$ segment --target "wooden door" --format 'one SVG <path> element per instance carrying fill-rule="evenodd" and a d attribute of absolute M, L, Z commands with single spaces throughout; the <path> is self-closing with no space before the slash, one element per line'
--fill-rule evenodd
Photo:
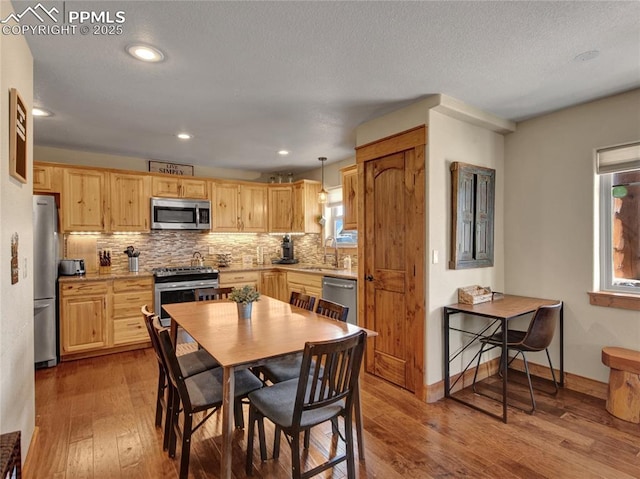
<path fill-rule="evenodd" d="M 104 348 L 108 345 L 106 321 L 106 295 L 89 295 L 83 296 L 62 297 L 61 329 L 62 355 Z"/>
<path fill-rule="evenodd" d="M 105 231 L 106 199 L 107 194 L 105 190 L 105 176 L 103 171 L 74 169 L 65 169 L 63 176 L 62 210 L 63 228 L 65 232 L 74 231 Z"/>
<path fill-rule="evenodd" d="M 424 143 L 418 147 L 365 160 L 361 174 L 364 186 L 361 200 L 364 207 L 360 213 L 362 228 L 359 244 L 364 260 L 359 271 L 363 279 L 360 293 L 364 303 L 360 310 L 365 320 L 364 327 L 377 331 L 379 335 L 367 343 L 366 370 L 415 393 L 420 396 L 424 396 L 424 294 L 424 253 L 425 231 L 424 201 L 425 189 L 424 166 Z"/>
<path fill-rule="evenodd" d="M 205 180 L 188 179 L 182 178 L 180 184 L 180 196 L 185 198 L 202 199 L 208 199 L 208 192 L 207 181 Z"/>
<path fill-rule="evenodd" d="M 269 186 L 268 211 L 268 224 L 269 232 L 292 232 L 292 227 L 293 201 L 292 186 Z"/>
<path fill-rule="evenodd" d="M 150 177 L 147 175 L 116 173 L 110 173 L 111 222 L 111 231 L 137 231 L 142 232 L 149 231 L 150 217 Z"/>
<path fill-rule="evenodd" d="M 167 197 L 176 198 L 180 196 L 180 186 L 178 178 L 163 177 L 157 176 L 152 176 L 152 196 L 157 197 Z"/>
<path fill-rule="evenodd" d="M 267 232 L 267 189 L 266 185 L 243 185 L 240 185 L 239 203 L 240 230 L 244 232 L 263 233 Z"/>
<path fill-rule="evenodd" d="M 344 208 L 343 221 L 343 229 L 348 230 L 357 230 L 357 165 L 352 166 L 341 170 L 342 184 L 343 208 Z"/>
<path fill-rule="evenodd" d="M 225 232 L 237 232 L 239 228 L 238 191 L 238 185 L 234 183 L 215 182 L 212 188 L 212 207 L 213 205 L 212 231 Z"/>

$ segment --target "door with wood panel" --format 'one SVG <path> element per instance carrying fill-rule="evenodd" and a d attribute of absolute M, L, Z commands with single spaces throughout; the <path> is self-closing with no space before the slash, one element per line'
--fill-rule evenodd
<path fill-rule="evenodd" d="M 425 185 L 424 172 L 424 146 L 418 150 L 414 148 L 366 161 L 363 165 L 363 201 L 364 211 L 360 217 L 365 221 L 361 228 L 364 266 L 364 298 L 365 327 L 378 332 L 378 336 L 368 341 L 366 364 L 367 371 L 420 395 L 424 389 L 424 255 L 425 227 L 424 204 Z"/>

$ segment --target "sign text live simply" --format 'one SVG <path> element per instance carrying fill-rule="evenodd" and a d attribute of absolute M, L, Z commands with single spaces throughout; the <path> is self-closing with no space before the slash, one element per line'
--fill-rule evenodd
<path fill-rule="evenodd" d="M 154 172 L 174 175 L 183 176 L 193 176 L 194 172 L 194 167 L 191 165 L 187 165 L 149 160 L 149 172 Z"/>

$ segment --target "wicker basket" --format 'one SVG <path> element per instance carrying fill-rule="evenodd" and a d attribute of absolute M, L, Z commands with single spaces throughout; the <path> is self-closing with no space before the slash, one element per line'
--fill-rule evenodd
<path fill-rule="evenodd" d="M 483 287 L 476 285 L 458 288 L 458 302 L 466 304 L 476 304 L 491 301 L 492 299 L 492 293 L 490 287 Z"/>

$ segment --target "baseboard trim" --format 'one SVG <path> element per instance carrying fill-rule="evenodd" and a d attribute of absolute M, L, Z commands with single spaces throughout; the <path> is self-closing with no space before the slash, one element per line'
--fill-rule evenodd
<path fill-rule="evenodd" d="M 36 446 L 39 436 L 39 432 L 40 428 L 37 426 L 35 426 L 33 434 L 31 438 L 28 450 L 22 468 L 22 473 L 23 477 L 28 478 L 32 477 L 31 471 L 32 465 L 33 451 L 35 450 Z"/>
<path fill-rule="evenodd" d="M 608 391 L 608 384 L 571 373 L 565 372 L 565 388 L 601 399 L 607 399 Z M 426 385 L 426 403 L 432 403 L 444 398 L 444 380 L 430 385 Z M 491 375 L 497 373 L 499 358 L 495 358 L 480 365 L 480 369 L 478 372 L 478 379 L 484 379 Z M 551 374 L 548 366 L 541 365 L 529 362 L 529 367 L 531 374 L 551 380 Z M 470 368 L 465 375 L 452 390 L 453 393 L 472 384 L 475 368 Z M 524 372 L 524 362 L 520 359 L 516 359 L 511 363 L 510 368 Z M 453 384 L 460 375 L 460 373 L 451 377 L 451 384 Z M 559 370 L 554 369 L 557 378 L 559 378 Z"/>

